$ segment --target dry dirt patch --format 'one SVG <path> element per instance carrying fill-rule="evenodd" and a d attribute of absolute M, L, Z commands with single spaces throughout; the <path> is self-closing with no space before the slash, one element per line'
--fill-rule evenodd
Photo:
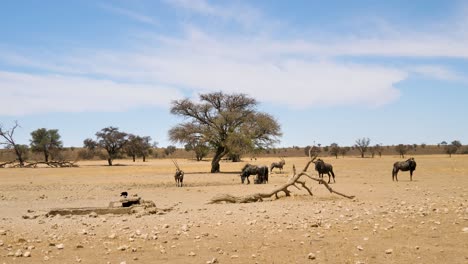
<path fill-rule="evenodd" d="M 115 162 L 126 166 L 106 167 L 103 162 L 85 162 L 74 168 L 0 169 L 0 263 L 206 263 L 215 261 L 224 263 L 467 263 L 468 225 L 468 157 L 462 156 L 415 156 L 418 166 L 411 183 L 408 173 L 400 172 L 398 183 L 390 181 L 392 165 L 399 157 L 364 159 L 348 157 L 343 159 L 326 158 L 334 167 L 337 183 L 331 185 L 338 190 L 358 197 L 354 201 L 331 194 L 323 187 L 311 182 L 314 196 L 292 189 L 293 196 L 278 200 L 249 204 L 207 204 L 210 198 L 219 193 L 239 195 L 268 191 L 286 182 L 294 163 L 299 170 L 307 163 L 307 158 L 287 158 L 284 173 L 271 173 L 269 185 L 241 185 L 238 173 L 245 163 L 222 163 L 221 168 L 225 173 L 209 174 L 209 162 L 179 160 L 180 167 L 186 172 L 183 188 L 176 188 L 173 177 L 175 169 L 170 160 L 156 160 L 145 163 L 120 160 Z M 35 215 L 56 207 L 92 207 L 107 206 L 109 202 L 118 199 L 121 191 L 136 193 L 144 199 L 155 201 L 157 207 L 164 208 L 176 205 L 172 211 L 149 215 L 60 216 L 47 218 L 42 216 L 32 219 L 22 219 L 25 214 Z M 259 159 L 253 163 L 267 165 L 277 159 Z"/>

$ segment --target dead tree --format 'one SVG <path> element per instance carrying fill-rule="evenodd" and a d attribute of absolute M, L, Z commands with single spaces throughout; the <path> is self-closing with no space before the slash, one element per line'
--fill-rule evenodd
<path fill-rule="evenodd" d="M 16 128 L 20 127 L 20 126 L 17 121 L 15 121 L 15 125 L 9 130 L 4 130 L 1 124 L 0 127 L 0 137 L 1 137 L 6 141 L 4 142 L 0 142 L 0 145 L 4 145 L 7 147 L 5 148 L 13 149 L 17 157 L 18 162 L 20 163 L 20 167 L 24 166 L 25 156 L 27 152 L 27 146 L 25 145 L 21 145 L 16 143 L 14 139 L 14 133 Z"/>
<path fill-rule="evenodd" d="M 176 167 L 176 171 L 174 176 L 177 188 L 178 187 L 182 187 L 183 185 L 184 172 L 181 170 L 176 160 L 172 159 L 173 162 Z"/>
<path fill-rule="evenodd" d="M 68 161 L 50 161 L 48 162 L 34 162 L 24 165 L 25 168 L 37 168 L 38 165 L 45 165 L 51 168 L 56 168 L 75 167 L 79 167 L 74 162 Z"/>
<path fill-rule="evenodd" d="M 292 186 L 300 190 L 303 188 L 309 193 L 309 195 L 313 196 L 311 189 L 307 186 L 305 181 L 301 180 L 303 176 L 314 181 L 321 183 L 331 192 L 347 198 L 352 200 L 355 196 L 350 196 L 334 190 L 329 186 L 327 182 L 320 178 L 316 178 L 311 176 L 307 173 L 307 170 L 310 165 L 316 158 L 315 155 L 306 165 L 303 170 L 299 173 L 297 173 L 294 164 L 293 167 L 293 174 L 288 180 L 285 184 L 267 193 L 257 193 L 249 195 L 243 196 L 235 196 L 228 194 L 220 194 L 210 199 L 209 204 L 225 202 L 228 203 L 247 203 L 263 201 L 263 199 L 275 197 L 276 199 L 280 199 L 279 198 L 278 194 L 282 192 L 287 196 L 291 196 L 291 192 L 288 188 Z"/>

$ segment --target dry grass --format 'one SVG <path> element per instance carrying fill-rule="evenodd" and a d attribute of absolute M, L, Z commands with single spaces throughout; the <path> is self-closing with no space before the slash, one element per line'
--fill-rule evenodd
<path fill-rule="evenodd" d="M 209 174 L 210 162 L 179 159 L 178 163 L 185 172 L 185 187 L 176 189 L 173 176 L 175 168 L 170 160 L 152 160 L 146 163 L 120 160 L 114 162 L 123 166 L 107 167 L 104 161 L 81 162 L 79 168 L 0 169 L 0 230 L 6 230 L 6 235 L 0 235 L 0 263 L 39 263 L 48 258 L 47 263 L 74 263 L 78 257 L 82 263 L 189 263 L 205 263 L 215 257 L 222 263 L 355 263 L 359 261 L 366 263 L 468 263 L 468 253 L 465 248 L 468 235 L 461 230 L 468 225 L 468 156 L 429 155 L 415 157 L 418 165 L 411 183 L 407 172 L 400 172 L 398 183 L 391 181 L 392 162 L 400 159 L 396 156 L 385 156 L 381 158 L 326 158 L 334 167 L 337 183 L 331 186 L 340 191 L 358 196 L 354 201 L 329 194 L 321 185 L 313 184 L 314 197 L 307 196 L 305 192 L 293 190 L 294 196 L 274 201 L 242 205 L 234 204 L 206 205 L 209 199 L 219 193 L 243 195 L 272 189 L 287 180 L 294 163 L 299 170 L 306 164 L 307 158 L 286 158 L 285 173 L 272 172 L 269 185 L 240 185 L 239 171 L 245 163 L 222 162 L 220 174 Z M 164 215 L 134 216 L 108 216 L 104 218 L 74 217 L 39 218 L 32 220 L 21 219 L 28 209 L 40 212 L 55 207 L 105 206 L 112 200 L 118 199 L 118 194 L 124 190 L 138 194 L 144 198 L 155 201 L 158 207 L 166 207 L 178 203 L 175 210 Z M 27 252 L 27 246 L 33 246 L 30 258 L 15 258 L 7 255 L 20 249 Z M 268 165 L 278 158 L 261 158 L 251 163 Z M 65 247 L 62 251 L 49 245 L 53 243 L 63 243 Z M 316 260 L 307 259 L 308 253 L 315 253 Z M 124 244 L 130 248 L 123 251 L 116 249 Z M 393 249 L 392 255 L 384 252 L 389 248 Z M 116 233 L 116 238 L 108 238 L 111 233 Z M 188 256 L 191 251 L 196 256 Z"/>

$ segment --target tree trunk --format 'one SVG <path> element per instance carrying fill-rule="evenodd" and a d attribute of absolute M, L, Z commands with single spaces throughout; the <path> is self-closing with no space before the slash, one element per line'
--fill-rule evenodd
<path fill-rule="evenodd" d="M 18 150 L 16 145 L 14 145 L 15 152 L 17 156 L 18 160 L 20 164 L 20 167 L 23 167 L 24 165 L 24 160 L 22 156 L 22 155 L 19 150 Z"/>
<path fill-rule="evenodd" d="M 108 165 L 111 166 L 112 166 L 112 159 L 110 158 L 108 158 Z"/>
<path fill-rule="evenodd" d="M 136 160 L 136 156 L 134 155 L 132 155 L 133 162 L 137 161 Z"/>
<path fill-rule="evenodd" d="M 44 152 L 45 160 L 46 164 L 49 160 L 49 156 L 47 152 L 45 150 Z"/>
<path fill-rule="evenodd" d="M 143 162 L 146 162 L 146 156 L 145 155 L 141 156 L 143 157 Z"/>
<path fill-rule="evenodd" d="M 221 147 L 218 147 L 214 156 L 212 160 L 211 167 L 211 173 L 219 173 L 220 171 L 220 165 L 219 163 L 222 157 L 226 154 L 225 149 L 226 148 L 219 146 Z"/>
<path fill-rule="evenodd" d="M 361 158 L 364 158 L 364 152 L 361 152 Z"/>

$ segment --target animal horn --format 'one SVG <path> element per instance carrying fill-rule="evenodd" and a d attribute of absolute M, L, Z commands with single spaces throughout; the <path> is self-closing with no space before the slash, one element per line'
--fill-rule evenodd
<path fill-rule="evenodd" d="M 173 159 L 171 159 L 176 168 L 176 169 L 180 170 L 178 165 L 176 161 Z"/>

